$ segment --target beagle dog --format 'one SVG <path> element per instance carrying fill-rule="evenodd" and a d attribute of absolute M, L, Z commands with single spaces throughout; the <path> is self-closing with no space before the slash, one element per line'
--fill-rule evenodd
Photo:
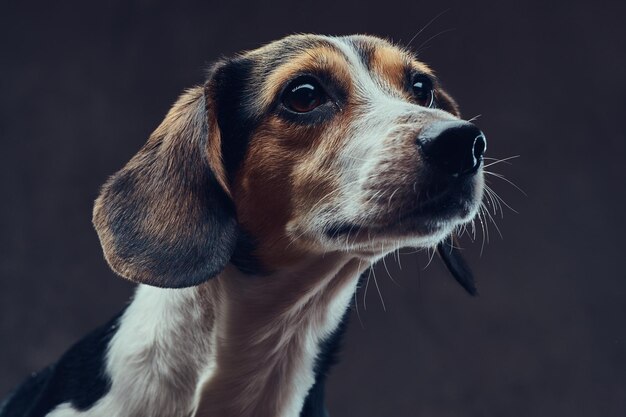
<path fill-rule="evenodd" d="M 324 402 L 324 384 L 360 276 L 378 260 L 400 247 L 436 248 L 454 276 L 472 294 L 475 290 L 470 272 L 452 243 L 453 232 L 476 216 L 483 194 L 483 156 L 486 138 L 476 126 L 460 118 L 457 105 L 441 87 L 432 70 L 408 50 L 373 36 L 342 36 L 294 35 L 214 64 L 205 83 L 184 92 L 139 152 L 103 185 L 93 211 L 93 222 L 109 265 L 119 275 L 140 284 L 131 303 L 118 316 L 74 345 L 57 363 L 33 375 L 0 406 L 1 417 L 328 417 Z"/>

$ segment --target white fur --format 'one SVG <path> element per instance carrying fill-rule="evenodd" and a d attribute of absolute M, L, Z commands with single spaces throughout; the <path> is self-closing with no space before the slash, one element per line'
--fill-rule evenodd
<path fill-rule="evenodd" d="M 202 309 L 197 289 L 176 290 L 139 286 L 134 299 L 121 318 L 119 329 L 112 339 L 107 356 L 106 370 L 112 381 L 111 390 L 90 409 L 82 412 L 74 410 L 69 403 L 61 404 L 50 413 L 48 417 L 147 417 L 189 416 L 193 411 L 198 380 L 201 374 L 209 372 L 213 367 L 211 327 L 213 313 L 208 309 Z"/>
<path fill-rule="evenodd" d="M 291 271 L 272 276 L 256 277 L 245 276 L 231 267 L 215 279 L 199 287 L 177 290 L 139 286 L 133 301 L 122 316 L 118 332 L 114 335 L 108 351 L 106 369 L 112 381 L 112 389 L 91 408 L 85 411 L 78 411 L 68 403 L 60 404 L 47 417 L 191 417 L 203 399 L 209 398 L 209 402 L 198 416 L 215 415 L 222 417 L 298 417 L 307 393 L 314 381 L 313 366 L 322 340 L 330 335 L 338 325 L 348 306 L 360 273 L 370 263 L 330 257 L 326 263 L 320 260 Z M 240 308 L 239 302 L 266 305 L 278 304 L 277 295 L 291 300 L 290 308 L 264 314 L 254 308 Z M 243 344 L 234 343 L 228 336 L 218 339 L 216 334 L 229 335 L 228 330 L 253 329 Z M 223 391 L 223 381 L 232 379 L 242 382 L 242 392 Z M 220 362 L 219 356 L 236 355 L 235 362 Z M 273 282 L 284 286 L 278 295 L 272 290 Z M 246 283 L 261 285 L 247 294 Z M 229 310 L 235 306 L 243 314 L 236 317 Z M 247 361 L 246 358 L 261 358 L 265 361 Z M 271 378 L 280 375 L 280 385 Z M 207 409 L 222 411 L 207 414 Z M 247 374 L 248 378 L 241 378 L 241 373 Z"/>

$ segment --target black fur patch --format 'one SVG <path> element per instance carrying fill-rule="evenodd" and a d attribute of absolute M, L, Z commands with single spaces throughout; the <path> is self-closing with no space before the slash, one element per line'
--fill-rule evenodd
<path fill-rule="evenodd" d="M 270 272 L 263 268 L 254 253 L 254 251 L 257 246 L 257 241 L 252 235 L 240 229 L 236 246 L 235 251 L 232 256 L 230 262 L 241 271 L 247 274 L 254 275 L 266 275 Z"/>
<path fill-rule="evenodd" d="M 259 122 L 253 115 L 253 110 L 246 107 L 250 100 L 247 85 L 250 81 L 253 62 L 247 58 L 239 57 L 220 62 L 214 67 L 210 76 L 213 91 L 209 93 L 213 95 L 216 108 L 216 116 L 221 138 L 221 146 L 222 158 L 229 183 L 233 183 L 236 173 L 244 159 L 248 148 L 250 139 Z M 234 251 L 230 261 L 244 273 L 261 275 L 263 272 L 253 253 L 256 246 L 254 238 L 245 231 L 240 229 Z"/>
<path fill-rule="evenodd" d="M 349 308 L 344 315 L 340 323 L 331 336 L 324 340 L 320 347 L 320 352 L 316 360 L 314 369 L 315 377 L 315 383 L 308 393 L 301 412 L 300 417 L 328 417 L 328 412 L 325 405 L 325 384 L 330 368 L 338 362 L 337 356 L 341 346 L 341 342 L 347 328 L 351 309 Z"/>
<path fill-rule="evenodd" d="M 249 58 L 237 57 L 223 62 L 217 65 L 214 71 L 212 82 L 214 86 L 214 100 L 216 104 L 217 120 L 221 137 L 222 156 L 227 174 L 231 183 L 234 179 L 236 172 L 245 156 L 251 136 L 258 124 L 258 120 L 254 117 L 252 109 L 246 108 L 250 100 L 248 89 L 248 83 L 250 82 L 253 63 Z"/>
<path fill-rule="evenodd" d="M 59 405 L 65 403 L 70 402 L 75 409 L 83 411 L 91 407 L 110 390 L 111 382 L 106 372 L 106 353 L 110 342 L 119 327 L 119 321 L 122 313 L 120 313 L 105 325 L 95 330 L 70 348 L 57 363 L 32 376 L 21 385 L 8 399 L 0 411 L 0 417 L 43 417 Z"/>

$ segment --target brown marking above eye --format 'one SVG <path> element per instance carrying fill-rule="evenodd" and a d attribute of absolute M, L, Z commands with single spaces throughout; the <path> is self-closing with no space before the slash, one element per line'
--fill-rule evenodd
<path fill-rule="evenodd" d="M 401 92 L 406 91 L 406 74 L 407 70 L 411 65 L 410 57 L 403 51 L 394 47 L 382 44 L 374 46 L 370 51 L 369 56 L 369 61 L 368 65 L 371 71 L 375 72 L 383 81 Z"/>
<path fill-rule="evenodd" d="M 269 75 L 260 92 L 259 100 L 261 108 L 268 108 L 278 95 L 291 80 L 299 74 L 309 73 L 311 74 L 322 73 L 331 75 L 336 82 L 348 92 L 351 87 L 351 77 L 345 57 L 333 47 L 329 46 L 318 46 L 304 51 L 280 66 Z"/>
<path fill-rule="evenodd" d="M 364 51 L 364 59 L 366 59 L 368 68 L 379 77 L 381 81 L 391 87 L 403 96 L 415 100 L 418 104 L 428 107 L 432 100 L 434 93 L 434 78 L 432 70 L 425 64 L 416 60 L 412 54 L 402 49 L 376 39 L 371 43 L 358 45 L 360 49 Z M 422 82 L 422 87 L 426 87 L 426 90 L 413 87 L 417 82 Z"/>

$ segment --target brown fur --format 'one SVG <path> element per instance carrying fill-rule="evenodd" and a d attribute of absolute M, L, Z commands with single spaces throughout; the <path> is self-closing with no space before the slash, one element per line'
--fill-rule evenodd
<path fill-rule="evenodd" d="M 309 251 L 320 252 L 319 248 L 308 245 L 304 242 L 294 242 L 286 236 L 286 227 L 290 220 L 297 218 L 338 186 L 333 165 L 329 162 L 334 160 L 345 136 L 345 121 L 350 118 L 350 112 L 344 112 L 330 125 L 307 127 L 290 125 L 275 117 L 270 117 L 261 127 L 250 143 L 249 151 L 235 182 L 235 203 L 240 224 L 254 236 L 263 237 L 255 254 L 267 270 L 273 271 L 289 265 Z M 259 213 L 271 213 L 271 215 L 260 218 Z"/>
<path fill-rule="evenodd" d="M 384 82 L 393 87 L 404 96 L 408 95 L 406 89 L 406 72 L 407 68 L 411 67 L 413 63 L 412 59 L 403 51 L 387 45 L 382 45 L 379 47 L 373 48 L 369 62 L 369 66 Z"/>
<path fill-rule="evenodd" d="M 295 74 L 302 73 L 313 73 L 321 71 L 332 76 L 333 80 L 349 91 L 351 84 L 351 77 L 346 64 L 345 58 L 334 47 L 327 45 L 312 48 L 297 56 L 272 71 L 262 87 L 261 99 L 259 104 L 263 107 L 267 107 Z"/>

